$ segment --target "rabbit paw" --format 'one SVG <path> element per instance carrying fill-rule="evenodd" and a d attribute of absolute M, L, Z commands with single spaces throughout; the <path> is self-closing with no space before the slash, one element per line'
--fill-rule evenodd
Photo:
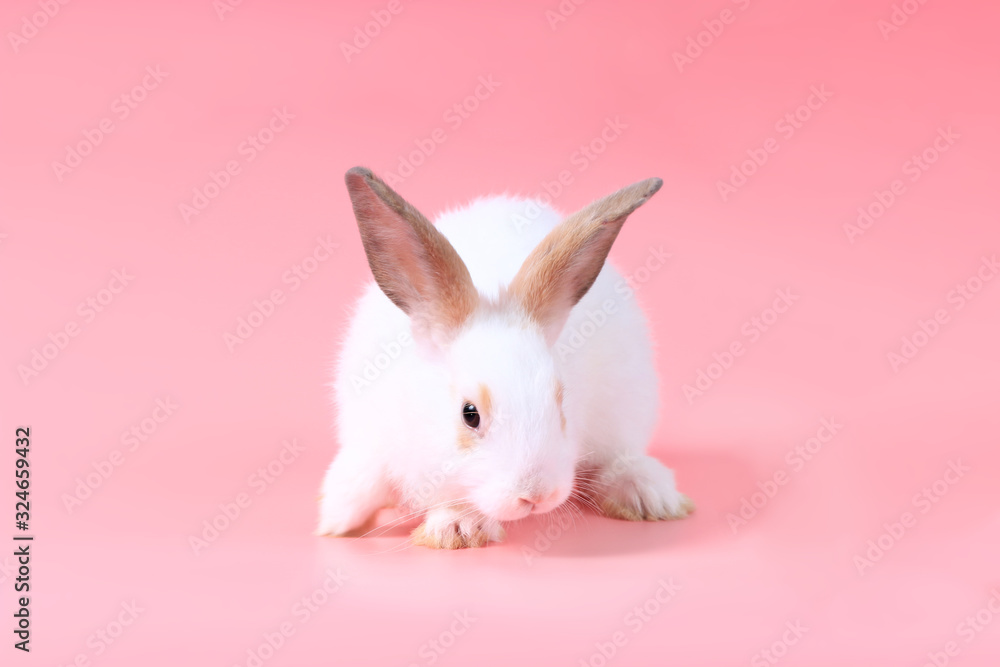
<path fill-rule="evenodd" d="M 424 522 L 411 533 L 414 544 L 435 548 L 453 549 L 484 546 L 489 542 L 500 542 L 505 538 L 505 532 L 499 522 L 487 518 L 476 512 L 460 509 L 447 508 L 432 510 L 426 515 Z"/>
<path fill-rule="evenodd" d="M 320 504 L 320 518 L 314 534 L 318 536 L 333 536 L 337 537 L 348 536 L 368 523 L 371 518 L 366 508 L 358 508 L 346 504 L 339 500 L 321 496 L 319 500 Z"/>
<path fill-rule="evenodd" d="M 601 474 L 600 491 L 595 499 L 603 514 L 611 518 L 634 521 L 651 521 L 681 519 L 686 517 L 695 510 L 694 503 L 676 488 L 673 471 L 652 457 L 638 457 L 619 469 L 610 467 Z"/>
<path fill-rule="evenodd" d="M 320 510 L 319 522 L 313 533 L 318 536 L 353 536 L 373 526 L 377 511 L 390 504 L 388 498 L 373 494 L 349 496 L 341 493 L 322 494 L 318 499 Z"/>

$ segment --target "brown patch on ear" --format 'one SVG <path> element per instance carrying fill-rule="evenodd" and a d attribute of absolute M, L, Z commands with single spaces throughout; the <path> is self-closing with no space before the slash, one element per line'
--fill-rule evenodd
<path fill-rule="evenodd" d="M 588 291 L 598 276 L 612 245 L 627 217 L 661 188 L 662 180 L 654 178 L 634 184 L 591 204 L 567 218 L 549 233 L 528 257 L 508 287 L 506 294 L 516 298 L 528 314 L 542 326 L 550 343 L 555 341 L 571 309 Z"/>
<path fill-rule="evenodd" d="M 420 329 L 451 331 L 458 329 L 478 307 L 479 297 L 466 266 L 448 240 L 417 210 L 368 169 L 356 167 L 347 172 L 345 178 L 371 271 L 378 285 L 393 303 L 413 318 Z"/>
<path fill-rule="evenodd" d="M 555 398 L 559 413 L 562 433 L 565 433 L 566 427 L 566 420 L 563 409 L 564 385 L 560 382 L 556 381 Z"/>

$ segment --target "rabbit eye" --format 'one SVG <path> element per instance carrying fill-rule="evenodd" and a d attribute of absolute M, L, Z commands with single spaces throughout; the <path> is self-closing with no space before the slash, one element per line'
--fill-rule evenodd
<path fill-rule="evenodd" d="M 478 429 L 480 422 L 480 416 L 476 406 L 470 403 L 465 403 L 463 406 L 463 418 L 466 425 L 474 429 Z"/>

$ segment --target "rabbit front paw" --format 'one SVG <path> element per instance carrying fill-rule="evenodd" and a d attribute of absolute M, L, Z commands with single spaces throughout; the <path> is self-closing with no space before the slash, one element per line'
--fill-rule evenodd
<path fill-rule="evenodd" d="M 485 546 L 488 542 L 501 542 L 505 536 L 505 531 L 498 521 L 487 518 L 478 512 L 464 508 L 433 509 L 428 512 L 423 523 L 411 533 L 414 544 L 435 548 L 454 549 Z"/>
<path fill-rule="evenodd" d="M 694 503 L 685 495 L 677 490 L 673 472 L 656 459 L 648 456 L 635 458 L 625 469 L 608 469 L 600 476 L 594 499 L 603 514 L 611 518 L 634 521 L 652 521 L 682 519 L 691 514 L 695 508 Z"/>

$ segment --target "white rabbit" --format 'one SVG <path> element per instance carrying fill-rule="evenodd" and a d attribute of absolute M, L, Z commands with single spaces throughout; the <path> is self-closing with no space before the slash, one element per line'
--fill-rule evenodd
<path fill-rule="evenodd" d="M 695 508 L 676 488 L 672 471 L 645 453 L 658 415 L 657 381 L 647 323 L 625 279 L 604 260 L 625 219 L 661 187 L 661 179 L 644 180 L 593 203 L 566 219 L 536 202 L 505 197 L 479 199 L 463 210 L 442 214 L 436 227 L 368 169 L 357 167 L 346 173 L 346 182 L 374 279 L 358 302 L 339 359 L 334 386 L 340 449 L 323 482 L 318 534 L 342 535 L 365 525 L 381 507 L 400 505 L 425 517 L 413 534 L 414 543 L 440 548 L 472 547 L 504 539 L 503 522 L 553 510 L 573 495 L 611 517 L 630 520 L 681 519 Z"/>

